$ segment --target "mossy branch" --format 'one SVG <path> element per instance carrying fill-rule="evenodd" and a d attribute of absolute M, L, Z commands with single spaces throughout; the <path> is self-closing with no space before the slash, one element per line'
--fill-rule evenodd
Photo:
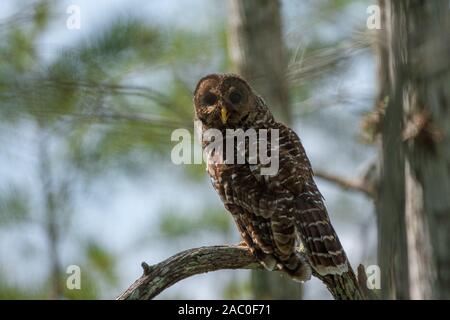
<path fill-rule="evenodd" d="M 261 265 L 245 246 L 223 246 L 214 246 L 195 248 L 180 252 L 169 258 L 155 265 L 151 266 L 144 262 L 142 265 L 144 272 L 142 276 L 138 279 L 123 293 L 116 299 L 121 300 L 148 300 L 153 298 L 172 285 L 184 279 L 198 274 L 225 269 L 264 269 Z M 321 280 L 326 286 L 335 299 L 344 299 L 355 300 L 364 299 L 365 295 L 362 291 L 352 269 L 349 266 L 349 272 L 339 275 L 329 275 L 323 276 L 313 272 L 313 275 Z"/>

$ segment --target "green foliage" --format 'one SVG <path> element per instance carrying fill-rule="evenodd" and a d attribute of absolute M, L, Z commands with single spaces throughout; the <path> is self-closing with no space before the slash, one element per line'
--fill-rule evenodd
<path fill-rule="evenodd" d="M 43 0 L 34 6 L 30 21 L 23 23 L 12 22 L 3 30 L 4 41 L 0 45 L 0 121 L 21 121 L 25 118 L 35 122 L 42 132 L 59 137 L 60 148 L 67 152 L 58 154 L 59 159 L 52 159 L 52 163 L 63 161 L 68 173 L 76 177 L 96 175 L 110 168 L 135 168 L 130 160 L 137 150 L 162 152 L 161 146 L 164 134 L 166 139 L 170 128 L 150 119 L 176 100 L 168 101 L 165 96 L 150 88 L 141 88 L 124 85 L 123 80 L 134 70 L 157 63 L 165 58 L 165 46 L 159 30 L 136 19 L 115 18 L 112 24 L 89 39 L 84 39 L 49 62 L 39 59 L 36 54 L 37 40 L 50 22 L 49 3 Z M 64 290 L 63 296 L 70 299 L 87 298 L 98 298 L 106 286 L 116 286 L 118 278 L 115 269 L 115 257 L 97 242 L 92 240 L 80 245 L 85 261 L 82 267 L 82 290 Z M 41 206 L 31 205 L 27 189 L 11 188 L 0 193 L 0 227 L 27 221 L 46 225 L 51 222 L 35 218 Z M 64 284 L 67 275 L 50 275 L 44 286 L 24 289 L 5 280 L 0 283 L 0 291 L 4 297 L 19 298 L 49 297 L 56 277 Z M 70 193 L 54 192 L 57 216 L 45 215 L 46 219 L 70 220 L 67 208 L 72 201 Z M 52 189 L 66 190 L 67 178 L 52 176 Z M 140 111 L 143 116 L 136 116 L 136 111 Z M 52 171 L 39 174 L 52 175 Z M 181 93 L 181 88 L 175 87 L 176 91 Z M 70 180 L 71 188 L 76 181 Z M 55 226 L 62 227 L 57 221 Z"/>
<path fill-rule="evenodd" d="M 35 299 L 41 299 L 45 298 L 43 295 L 43 288 L 29 288 L 25 289 L 11 284 L 6 279 L 2 278 L 2 270 L 0 270 L 0 300 L 5 300 L 28 299 L 26 300 Z"/>
<path fill-rule="evenodd" d="M 99 277 L 95 273 L 89 272 L 89 266 L 80 266 L 81 270 L 82 270 L 81 275 L 81 289 L 73 289 L 69 290 L 65 285 L 64 287 L 63 296 L 68 299 L 75 300 L 100 299 L 101 293 L 100 282 L 97 277 Z"/>
<path fill-rule="evenodd" d="M 117 276 L 114 270 L 115 265 L 116 261 L 114 255 L 109 252 L 97 242 L 91 240 L 86 243 L 85 248 L 87 263 L 88 267 L 85 268 L 85 270 L 89 270 L 91 273 L 95 271 L 103 277 L 111 285 L 117 284 Z"/>
<path fill-rule="evenodd" d="M 8 59 L 12 62 L 12 66 L 17 72 L 21 73 L 25 71 L 30 67 L 33 62 L 34 50 L 32 39 L 25 32 L 25 31 L 18 28 L 13 28 L 9 34 L 7 40 L 9 44 L 9 50 L 4 53 L 4 57 Z"/>
<path fill-rule="evenodd" d="M 223 211 L 216 212 L 205 209 L 199 214 L 193 214 L 189 212 L 184 213 L 180 213 L 169 210 L 161 215 L 159 226 L 160 232 L 169 239 L 175 239 L 181 237 L 198 234 L 198 232 L 205 231 L 216 233 L 228 234 L 231 230 L 231 220 L 229 214 Z"/>
<path fill-rule="evenodd" d="M 251 299 L 252 297 L 252 290 L 251 283 L 249 279 L 245 280 L 241 279 L 234 279 L 227 283 L 227 284 L 224 289 L 224 299 Z"/>
<path fill-rule="evenodd" d="M 18 224 L 26 221 L 29 217 L 30 210 L 29 205 L 29 196 L 26 191 L 16 187 L 11 187 L 5 190 L 1 190 L 0 195 L 0 228 L 13 224 Z"/>
<path fill-rule="evenodd" d="M 318 4 L 318 10 L 319 10 L 323 11 L 326 15 L 330 15 L 340 11 L 350 4 L 356 3 L 355 2 L 355 0 L 334 0 L 332 1 L 319 1 Z"/>
<path fill-rule="evenodd" d="M 33 23 L 35 32 L 37 33 L 43 31 L 43 30 L 47 25 L 49 21 L 51 11 L 50 8 L 51 1 L 39 1 L 41 2 L 37 2 L 34 8 Z"/>
<path fill-rule="evenodd" d="M 107 174 L 138 176 L 153 168 L 160 168 L 168 158 L 171 149 L 170 134 L 174 128 L 185 128 L 193 132 L 192 89 L 198 77 L 209 71 L 229 71 L 232 64 L 228 52 L 228 33 L 225 25 L 219 24 L 214 28 L 200 32 L 194 32 L 188 28 L 165 28 L 137 18 L 121 16 L 111 18 L 109 25 L 67 46 L 51 59 L 42 59 L 39 53 L 40 41 L 54 21 L 57 1 L 33 1 L 28 9 L 15 15 L 0 27 L 0 121 L 16 124 L 20 130 L 24 122 L 36 128 L 36 140 L 40 141 L 43 135 L 50 135 L 49 141 L 57 140 L 57 152 L 51 152 L 51 146 L 46 146 L 51 163 L 63 167 L 63 174 L 52 171 L 42 172 L 36 167 L 37 175 L 50 177 L 55 206 L 55 221 L 48 221 L 50 215 L 41 214 L 46 201 L 33 186 L 0 186 L 0 229 L 26 222 L 35 225 L 42 233 L 52 222 L 59 228 L 58 234 L 70 233 L 72 214 L 78 214 L 70 210 L 71 204 L 78 204 L 77 209 L 83 210 L 83 203 L 76 203 L 78 195 L 73 190 L 84 190 Z M 87 240 L 76 240 L 73 245 L 78 250 L 77 263 L 82 268 L 81 290 L 68 290 L 65 285 L 60 297 L 71 299 L 92 299 L 110 296 L 108 290 L 117 286 L 119 275 L 116 269 L 117 257 L 93 238 L 87 236 Z M 232 218 L 222 209 L 205 207 L 203 201 L 196 212 L 181 210 L 176 206 L 159 213 L 159 224 L 149 232 L 163 239 L 181 239 L 201 233 L 229 236 L 233 228 Z M 326 43 L 318 38 L 310 42 L 303 55 L 306 63 L 290 66 L 293 101 L 299 102 L 309 97 L 313 89 L 323 84 L 324 76 L 341 70 L 341 60 L 329 58 L 340 56 L 329 50 L 339 43 Z M 48 276 L 44 284 L 33 287 L 13 283 L 0 271 L 0 298 L 49 298 L 55 279 L 65 284 L 66 274 Z M 314 22 L 320 15 L 324 21 L 345 9 L 351 0 L 314 2 L 315 14 L 307 18 Z M 204 164 L 185 166 L 179 181 L 194 183 L 205 183 Z M 251 296 L 248 282 L 235 280 L 226 287 L 224 295 L 228 298 L 243 298 Z M 57 240 L 56 249 L 61 251 L 63 236 Z M 49 234 L 43 234 L 46 243 L 53 239 Z M 345 202 L 340 210 L 349 210 L 350 205 Z M 306 66 L 312 70 L 306 75 L 302 73 Z M 296 56 L 296 51 L 291 48 L 288 56 Z"/>

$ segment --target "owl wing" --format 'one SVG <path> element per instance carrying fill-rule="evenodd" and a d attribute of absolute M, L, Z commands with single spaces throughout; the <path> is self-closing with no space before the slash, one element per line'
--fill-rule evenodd
<path fill-rule="evenodd" d="M 261 184 L 265 186 L 265 196 L 269 195 L 266 206 L 272 208 L 277 208 L 273 211 L 272 220 L 279 220 L 271 227 L 274 235 L 286 233 L 294 224 L 304 246 L 308 251 L 311 264 L 320 274 L 341 274 L 348 270 L 347 258 L 337 235 L 330 221 L 327 211 L 323 202 L 323 198 L 314 181 L 311 165 L 300 140 L 293 130 L 279 123 L 279 168 L 276 174 L 268 176 L 260 176 L 260 169 L 253 169 L 252 173 Z"/>
<path fill-rule="evenodd" d="M 289 274 L 295 279 L 302 281 L 309 279 L 311 272 L 310 268 L 296 252 L 297 233 L 295 229 L 295 217 L 289 213 L 293 204 L 293 196 L 288 192 L 271 192 L 257 180 L 247 164 L 235 165 L 218 164 L 207 166 L 214 186 L 218 192 L 228 211 L 232 214 L 242 236 L 252 252 L 263 264 L 267 269 L 272 270 L 277 265 Z"/>
<path fill-rule="evenodd" d="M 260 249 L 267 254 L 273 254 L 278 258 L 289 258 L 295 250 L 296 241 L 298 236 L 308 253 L 310 264 L 321 274 L 340 274 L 348 270 L 347 259 L 329 218 L 323 202 L 323 198 L 314 182 L 311 166 L 298 136 L 289 128 L 280 123 L 278 144 L 279 164 L 278 171 L 273 175 L 261 175 L 261 169 L 264 165 L 236 164 L 219 164 L 215 161 L 207 166 L 215 188 L 218 192 L 227 209 L 232 213 L 241 231 L 251 237 L 255 247 Z"/>

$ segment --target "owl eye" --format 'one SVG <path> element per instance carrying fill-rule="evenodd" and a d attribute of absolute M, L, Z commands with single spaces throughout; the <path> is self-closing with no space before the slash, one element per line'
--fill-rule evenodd
<path fill-rule="evenodd" d="M 203 98 L 203 101 L 206 105 L 211 106 L 209 105 L 214 105 L 217 101 L 217 96 L 210 92 L 207 92 Z"/>
<path fill-rule="evenodd" d="M 239 92 L 235 91 L 231 92 L 229 96 L 229 100 L 234 104 L 238 104 L 242 100 L 242 96 Z"/>

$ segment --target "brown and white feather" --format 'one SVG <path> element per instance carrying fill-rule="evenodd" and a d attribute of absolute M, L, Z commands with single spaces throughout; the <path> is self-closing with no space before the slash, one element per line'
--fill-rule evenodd
<path fill-rule="evenodd" d="M 311 275 L 310 265 L 320 274 L 341 274 L 348 271 L 348 262 L 337 235 L 332 225 L 320 193 L 314 181 L 311 165 L 300 140 L 293 130 L 275 120 L 261 97 L 254 93 L 250 86 L 240 76 L 227 75 L 210 75 L 200 80 L 197 86 L 194 98 L 197 119 L 201 121 L 203 130 L 214 128 L 223 131 L 226 138 L 225 130 L 240 128 L 244 130 L 251 129 L 279 129 L 278 149 L 279 155 L 279 170 L 275 175 L 267 176 L 261 175 L 262 165 L 224 163 L 220 154 L 208 154 L 207 170 L 214 186 L 226 208 L 232 215 L 242 237 L 252 252 L 265 267 L 272 270 L 276 266 L 296 280 L 307 280 Z M 238 90 L 246 102 L 241 106 L 232 106 L 226 96 L 230 90 Z M 219 108 L 225 106 L 237 112 L 230 116 L 230 121 L 226 126 L 218 119 L 220 112 L 213 107 Z M 214 104 L 205 107 L 202 99 L 209 94 L 214 95 Z M 304 247 L 309 261 L 304 261 L 298 250 L 300 244 Z M 208 142 L 203 141 L 205 148 Z"/>

